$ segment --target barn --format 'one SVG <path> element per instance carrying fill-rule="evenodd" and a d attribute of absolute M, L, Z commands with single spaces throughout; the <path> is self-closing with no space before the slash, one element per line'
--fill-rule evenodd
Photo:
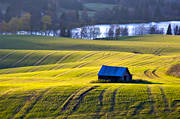
<path fill-rule="evenodd" d="M 101 80 L 106 80 L 112 82 L 127 82 L 132 80 L 132 73 L 131 75 L 128 69 L 129 68 L 124 67 L 120 67 L 108 66 L 103 65 L 100 70 L 98 74 L 98 79 Z"/>

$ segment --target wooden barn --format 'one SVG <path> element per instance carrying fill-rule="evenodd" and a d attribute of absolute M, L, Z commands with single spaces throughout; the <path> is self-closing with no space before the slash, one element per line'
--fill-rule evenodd
<path fill-rule="evenodd" d="M 98 74 L 98 79 L 101 80 L 107 80 L 113 82 L 127 82 L 132 80 L 132 76 L 129 71 L 128 68 L 124 67 L 119 67 L 107 66 L 103 65 L 100 70 Z"/>

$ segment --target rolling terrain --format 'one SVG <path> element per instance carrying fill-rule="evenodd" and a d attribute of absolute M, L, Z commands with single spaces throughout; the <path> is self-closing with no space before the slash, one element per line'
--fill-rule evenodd
<path fill-rule="evenodd" d="M 178 118 L 180 110 L 180 79 L 166 74 L 168 68 L 175 64 L 180 63 L 180 36 L 151 35 L 131 37 L 120 37 L 118 41 L 96 40 L 88 40 L 61 38 L 33 36 L 0 36 L 0 119 L 28 119 L 33 118 L 44 119 L 79 119 L 84 118 L 88 119 L 133 118 Z M 142 80 L 138 83 L 95 83 L 97 80 L 97 74 L 102 65 L 107 65 L 128 67 L 133 76 L 133 80 Z"/>

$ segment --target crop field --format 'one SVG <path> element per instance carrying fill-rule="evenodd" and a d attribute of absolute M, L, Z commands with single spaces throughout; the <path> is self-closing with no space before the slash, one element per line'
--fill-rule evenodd
<path fill-rule="evenodd" d="M 180 78 L 170 76 L 166 74 L 168 68 L 175 64 L 180 64 L 180 36 L 149 35 L 134 37 L 120 37 L 118 41 L 98 40 L 88 40 L 61 38 L 36 36 L 11 36 L 0 36 L 0 119 L 56 119 L 108 119 L 131 118 L 180 118 Z M 141 80 L 141 82 L 133 83 L 97 83 L 98 79 L 97 74 L 102 65 L 119 66 L 128 67 L 133 76 L 133 80 Z"/>

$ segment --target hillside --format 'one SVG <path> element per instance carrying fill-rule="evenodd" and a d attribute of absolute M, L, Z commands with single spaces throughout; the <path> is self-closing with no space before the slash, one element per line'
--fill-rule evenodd
<path fill-rule="evenodd" d="M 178 118 L 180 109 L 180 79 L 166 74 L 168 68 L 175 64 L 180 63 L 180 36 L 146 35 L 147 36 L 121 37 L 117 41 L 99 40 L 89 40 L 73 39 L 53 37 L 31 36 L 0 36 L 0 118 L 5 119 L 17 119 L 21 118 L 26 119 L 34 118 L 43 119 L 47 118 L 48 119 L 54 118 L 61 119 L 78 119 L 85 118 L 93 119 L 140 118 Z M 97 74 L 102 65 L 107 65 L 128 67 L 133 75 L 133 80 L 142 80 L 138 83 L 95 83 L 97 80 Z"/>

